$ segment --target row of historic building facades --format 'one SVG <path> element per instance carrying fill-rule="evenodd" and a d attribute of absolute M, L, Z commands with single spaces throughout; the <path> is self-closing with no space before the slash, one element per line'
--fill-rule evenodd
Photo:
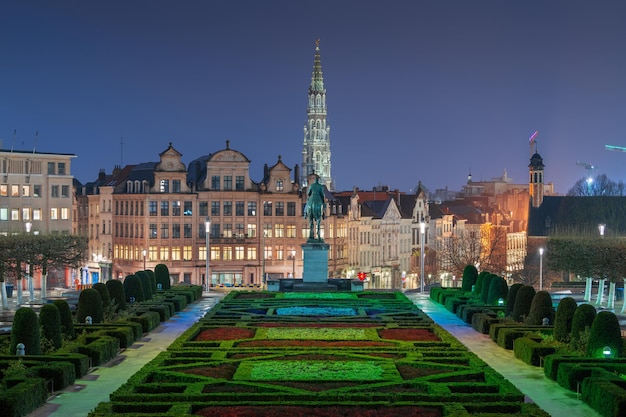
<path fill-rule="evenodd" d="M 114 168 L 110 175 L 101 170 L 95 181 L 82 184 L 72 177 L 70 168 L 73 155 L 1 150 L 0 215 L 0 234 L 64 232 L 89 237 L 89 254 L 83 267 L 57 275 L 51 286 L 86 284 L 118 278 L 163 262 L 169 267 L 173 282 L 206 284 L 207 253 L 211 285 L 262 285 L 266 280 L 302 276 L 303 263 L 301 246 L 309 237 L 309 225 L 303 217 L 307 182 L 315 177 L 301 178 L 298 165 L 290 169 L 280 158 L 271 166 L 265 165 L 260 181 L 253 180 L 248 157 L 226 144 L 222 149 L 184 164 L 181 155 L 171 144 L 159 154 L 159 161 Z M 360 271 L 366 273 L 369 288 L 418 288 L 420 284 L 420 258 L 424 263 L 425 284 L 455 285 L 466 259 L 482 259 L 483 268 L 490 267 L 498 273 L 510 275 L 522 269 L 526 251 L 525 226 L 529 198 L 527 184 L 515 185 L 504 174 L 503 178 L 477 184 L 469 179 L 459 200 L 433 201 L 441 190 L 430 195 L 420 183 L 412 195 L 380 186 L 371 190 L 327 191 L 327 215 L 322 227 L 322 236 L 329 245 L 329 276 L 355 279 Z"/>

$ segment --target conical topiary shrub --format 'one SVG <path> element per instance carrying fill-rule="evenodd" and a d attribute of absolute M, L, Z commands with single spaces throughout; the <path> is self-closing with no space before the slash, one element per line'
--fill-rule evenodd
<path fill-rule="evenodd" d="M 592 325 L 596 315 L 596 309 L 590 304 L 582 304 L 577 307 L 572 320 L 572 324 L 571 331 L 570 340 L 574 341 L 579 339 L 580 333 L 585 331 L 588 327 L 590 329 Z"/>
<path fill-rule="evenodd" d="M 148 300 L 152 299 L 152 295 L 151 282 L 149 276 L 146 271 L 139 271 L 135 272 L 135 276 L 137 276 L 141 284 L 143 292 L 144 298 L 144 300 Z"/>
<path fill-rule="evenodd" d="M 595 317 L 592 324 L 589 339 L 587 344 L 586 355 L 590 357 L 599 358 L 606 357 L 617 358 L 622 356 L 623 352 L 623 342 L 621 336 L 621 331 L 618 319 L 614 313 L 607 311 L 601 311 Z"/>
<path fill-rule="evenodd" d="M 17 344 L 23 343 L 25 347 L 25 354 L 30 355 L 37 355 L 41 354 L 39 318 L 32 308 L 22 307 L 16 310 L 13 318 L 11 336 L 9 351 L 10 355 L 16 355 Z"/>
<path fill-rule="evenodd" d="M 484 276 L 481 288 L 480 298 L 481 300 L 484 304 L 488 304 L 488 298 L 490 286 L 492 281 L 496 276 L 497 275 L 493 274 L 489 273 Z"/>
<path fill-rule="evenodd" d="M 140 302 L 145 301 L 145 297 L 143 287 L 140 280 L 138 276 L 134 274 L 132 274 L 125 277 L 123 285 L 127 303 L 128 302 Z"/>
<path fill-rule="evenodd" d="M 577 307 L 577 303 L 575 299 L 571 297 L 565 297 L 559 302 L 555 316 L 554 327 L 554 331 L 553 335 L 555 339 L 560 342 L 569 342 L 573 317 Z"/>
<path fill-rule="evenodd" d="M 102 300 L 98 291 L 92 288 L 87 288 L 80 292 L 77 308 L 76 318 L 79 323 L 85 323 L 86 317 L 91 316 L 93 325 L 94 324 L 103 322 L 103 311 Z"/>
<path fill-rule="evenodd" d="M 146 272 L 149 278 L 150 282 L 150 287 L 152 291 L 152 295 L 154 296 L 156 294 L 157 290 L 156 278 L 154 272 L 155 271 L 149 270 L 144 271 Z"/>
<path fill-rule="evenodd" d="M 479 297 L 480 297 L 484 280 L 485 276 L 491 274 L 487 271 L 481 271 L 478 275 L 476 282 L 474 286 L 474 290 L 473 293 Z"/>
<path fill-rule="evenodd" d="M 477 278 L 478 274 L 477 268 L 473 265 L 468 265 L 463 269 L 462 286 L 462 292 L 471 292 L 473 287 L 476 283 Z"/>
<path fill-rule="evenodd" d="M 531 305 L 526 323 L 530 325 L 542 325 L 545 318 L 548 318 L 548 324 L 553 324 L 554 320 L 554 310 L 550 294 L 546 291 L 538 291 L 532 299 Z"/>
<path fill-rule="evenodd" d="M 524 285 L 520 283 L 516 283 L 510 286 L 507 296 L 505 310 L 505 315 L 506 317 L 510 317 L 512 316 L 516 297 L 518 290 Z"/>
<path fill-rule="evenodd" d="M 535 290 L 532 286 L 524 285 L 517 292 L 515 300 L 515 303 L 512 315 L 513 320 L 518 322 L 522 322 L 528 316 L 530 309 L 532 301 L 535 295 Z"/>
<path fill-rule="evenodd" d="M 494 276 L 491 281 L 488 293 L 488 297 L 487 302 L 490 305 L 498 305 L 500 298 L 503 302 L 506 300 L 508 292 L 508 286 L 506 281 L 503 277 L 499 276 Z"/>
<path fill-rule="evenodd" d="M 111 302 L 110 297 L 109 291 L 106 285 L 106 284 L 100 282 L 93 285 L 92 288 L 96 290 L 100 294 L 102 302 L 103 308 L 105 308 L 109 307 Z"/>
<path fill-rule="evenodd" d="M 62 345 L 62 337 L 60 313 L 58 307 L 54 304 L 46 304 L 42 306 L 39 315 L 39 319 L 41 327 L 41 335 L 51 342 L 55 350 L 60 348 Z"/>
<path fill-rule="evenodd" d="M 109 292 L 111 303 L 116 306 L 115 311 L 118 312 L 126 309 L 126 297 L 124 288 L 124 284 L 119 280 L 110 280 L 105 283 Z"/>
<path fill-rule="evenodd" d="M 157 264 L 154 270 L 157 286 L 161 283 L 161 289 L 165 290 L 169 290 L 171 287 L 170 276 L 168 268 L 165 264 Z"/>
<path fill-rule="evenodd" d="M 62 335 L 68 339 L 72 340 L 75 339 L 75 333 L 73 319 L 72 315 L 71 310 L 67 301 L 63 300 L 56 300 L 52 303 L 57 306 L 60 315 L 61 329 Z"/>

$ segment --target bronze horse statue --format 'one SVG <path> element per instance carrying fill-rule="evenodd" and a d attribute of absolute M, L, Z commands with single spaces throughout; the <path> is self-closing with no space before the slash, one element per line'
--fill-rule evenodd
<path fill-rule="evenodd" d="M 315 240 L 317 235 L 317 240 L 322 240 L 320 231 L 321 227 L 321 221 L 326 218 L 325 211 L 326 209 L 326 205 L 324 193 L 324 187 L 319 182 L 319 178 L 316 178 L 316 181 L 310 185 L 307 193 L 308 197 L 304 211 L 304 217 L 309 220 L 310 227 L 309 240 Z"/>

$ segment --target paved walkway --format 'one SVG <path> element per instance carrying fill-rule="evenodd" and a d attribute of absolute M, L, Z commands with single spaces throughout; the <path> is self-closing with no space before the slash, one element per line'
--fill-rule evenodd
<path fill-rule="evenodd" d="M 100 403 L 109 401 L 109 394 L 117 389 L 142 367 L 159 353 L 165 350 L 181 334 L 203 316 L 222 298 L 223 294 L 212 292 L 173 317 L 126 350 L 117 358 L 109 364 L 101 366 L 63 391 L 57 393 L 43 406 L 26 417 L 84 417 Z M 485 335 L 477 332 L 470 326 L 439 304 L 433 303 L 427 295 L 406 293 L 408 297 L 437 323 L 450 333 L 490 366 L 515 385 L 527 398 L 527 402 L 534 402 L 554 417 L 600 417 L 600 415 L 579 399 L 576 394 L 561 387 L 555 382 L 545 377 L 541 368 L 528 365 L 515 358 L 512 351 L 500 348 Z"/>
<path fill-rule="evenodd" d="M 43 406 L 31 413 L 27 417 L 86 417 L 99 403 L 109 401 L 109 394 L 117 389 L 142 367 L 170 345 L 179 336 L 208 312 L 224 295 L 220 293 L 206 293 L 202 299 L 190 305 L 183 311 L 176 314 L 147 335 L 143 339 L 136 342 L 110 363 L 99 367 L 81 379 L 76 380 L 74 384 L 63 391 L 59 392 Z"/>
<path fill-rule="evenodd" d="M 406 294 L 411 300 L 437 323 L 456 338 L 472 352 L 516 386 L 526 397 L 528 402 L 534 402 L 553 417 L 600 417 L 600 415 L 581 400 L 578 399 L 576 394 L 562 387 L 545 376 L 542 368 L 529 365 L 514 357 L 513 351 L 501 348 L 486 335 L 476 331 L 469 325 L 437 303 L 432 302 L 428 295 L 414 294 Z"/>

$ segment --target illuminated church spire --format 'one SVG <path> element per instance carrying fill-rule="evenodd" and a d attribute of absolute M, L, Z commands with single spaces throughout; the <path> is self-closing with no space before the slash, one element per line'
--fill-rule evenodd
<path fill-rule="evenodd" d="M 331 171 L 330 128 L 327 122 L 326 90 L 324 86 L 320 54 L 319 39 L 316 42 L 315 55 L 310 87 L 308 93 L 307 118 L 307 122 L 304 128 L 304 140 L 302 153 L 303 157 L 302 167 L 303 167 L 302 185 L 306 187 L 308 176 L 312 174 L 319 175 L 320 183 L 325 185 L 329 190 L 333 190 Z"/>

